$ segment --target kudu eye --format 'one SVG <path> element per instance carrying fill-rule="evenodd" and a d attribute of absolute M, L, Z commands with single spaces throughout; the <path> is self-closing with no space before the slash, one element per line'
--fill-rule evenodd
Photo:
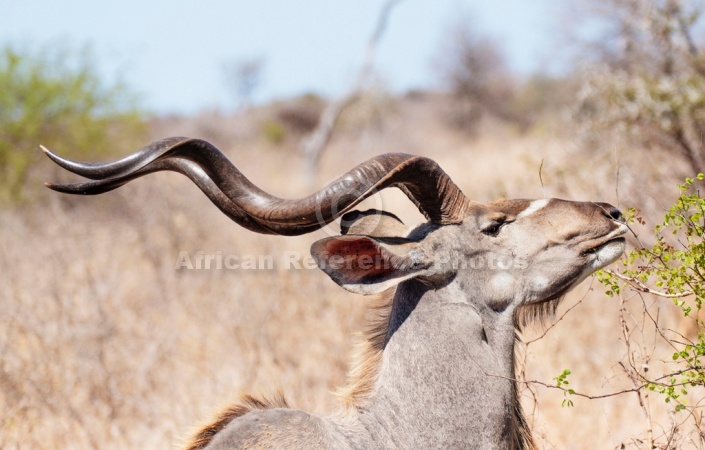
<path fill-rule="evenodd" d="M 501 221 L 497 221 L 493 222 L 487 226 L 481 229 L 481 232 L 486 235 L 491 236 L 493 237 L 498 235 L 501 229 L 507 222 Z"/>

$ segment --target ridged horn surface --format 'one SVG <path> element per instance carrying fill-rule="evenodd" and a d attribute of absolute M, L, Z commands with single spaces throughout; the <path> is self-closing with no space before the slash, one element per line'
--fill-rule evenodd
<path fill-rule="evenodd" d="M 71 194 L 94 195 L 115 189 L 134 179 L 154 172 L 167 170 L 182 173 L 194 182 L 223 213 L 242 226 L 256 232 L 268 234 L 299 235 L 314 231 L 326 225 L 368 197 L 388 187 L 399 187 L 430 221 L 440 224 L 462 223 L 469 201 L 441 168 L 432 159 L 401 153 L 391 153 L 378 156 L 360 164 L 317 192 L 301 199 L 291 200 L 278 198 L 263 191 L 253 184 L 213 145 L 203 140 L 183 137 L 173 137 L 157 141 L 118 161 L 107 163 L 79 162 L 63 158 L 42 147 L 47 156 L 62 168 L 94 181 L 66 184 L 46 184 L 50 189 Z"/>

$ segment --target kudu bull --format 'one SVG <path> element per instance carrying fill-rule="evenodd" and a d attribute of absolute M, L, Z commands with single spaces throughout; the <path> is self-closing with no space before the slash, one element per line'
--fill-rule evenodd
<path fill-rule="evenodd" d="M 70 161 L 43 149 L 57 165 L 94 181 L 71 184 L 46 184 L 56 191 L 75 194 L 100 194 L 149 173 L 165 170 L 180 172 L 190 178 L 222 212 L 246 229 L 265 234 L 298 235 L 315 231 L 346 213 L 342 235 L 315 241 L 310 252 L 321 269 L 344 289 L 366 295 L 386 291 L 389 306 L 365 343 L 360 361 L 353 367 L 342 410 L 327 418 L 288 408 L 284 400 L 266 401 L 251 397 L 221 413 L 211 424 L 202 428 L 188 445 L 189 449 L 289 448 L 316 449 L 535 449 L 518 400 L 514 371 L 514 350 L 518 323 L 553 311 L 563 295 L 590 274 L 616 260 L 623 251 L 627 228 L 618 209 L 608 204 L 551 199 L 529 200 L 503 200 L 485 204 L 469 200 L 432 159 L 404 154 L 384 154 L 360 164 L 318 192 L 299 200 L 278 199 L 257 188 L 210 143 L 197 139 L 171 138 L 156 142 L 119 161 L 104 164 Z M 401 189 L 429 221 L 409 231 L 391 213 L 350 211 L 360 201 L 389 186 Z"/>

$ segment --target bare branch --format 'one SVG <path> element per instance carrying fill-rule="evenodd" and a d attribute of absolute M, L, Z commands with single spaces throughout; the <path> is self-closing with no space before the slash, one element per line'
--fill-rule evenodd
<path fill-rule="evenodd" d="M 331 140 L 337 122 L 344 109 L 355 102 L 368 82 L 373 70 L 376 51 L 379 43 L 386 29 L 393 8 L 404 0 L 387 0 L 382 7 L 378 17 L 376 26 L 369 40 L 365 51 L 361 68 L 350 90 L 343 96 L 329 103 L 323 112 L 318 126 L 303 142 L 301 148 L 306 159 L 307 169 L 309 173 L 309 179 L 313 179 L 322 153 Z"/>

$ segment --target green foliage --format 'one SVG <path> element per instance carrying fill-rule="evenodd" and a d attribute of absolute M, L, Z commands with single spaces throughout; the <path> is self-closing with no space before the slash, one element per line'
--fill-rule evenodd
<path fill-rule="evenodd" d="M 562 390 L 564 394 L 564 399 L 561 404 L 562 407 L 573 407 L 574 405 L 573 401 L 568 397 L 573 394 L 574 396 L 575 392 L 572 388 L 568 388 L 569 382 L 567 378 L 571 373 L 570 369 L 565 369 L 560 375 L 553 378 L 556 382 L 556 386 Z"/>
<path fill-rule="evenodd" d="M 31 197 L 29 193 L 41 183 L 35 176 L 42 165 L 37 163 L 41 157 L 40 144 L 77 159 L 95 159 L 119 151 L 121 145 L 131 149 L 145 140 L 147 128 L 133 100 L 121 85 L 106 86 L 95 71 L 95 63 L 88 52 L 81 53 L 55 49 L 33 52 L 8 46 L 0 50 L 0 203 L 14 202 Z M 48 164 L 41 168 L 50 171 Z"/>
<path fill-rule="evenodd" d="M 671 300 L 681 311 L 684 319 L 694 320 L 697 326 L 697 336 L 694 340 L 680 334 L 668 339 L 669 346 L 673 351 L 667 364 L 668 372 L 660 375 L 641 376 L 644 387 L 664 395 L 666 403 L 674 403 L 677 412 L 688 408 L 684 397 L 690 388 L 705 389 L 705 325 L 700 318 L 705 294 L 705 199 L 701 198 L 699 189 L 703 187 L 704 174 L 700 173 L 694 178 L 687 178 L 684 184 L 678 186 L 681 195 L 666 212 L 662 223 L 654 228 L 655 243 L 649 248 L 637 248 L 627 254 L 622 262 L 624 268 L 621 273 L 602 271 L 598 274 L 598 280 L 607 287 L 606 295 L 618 296 L 625 286 Z M 630 223 L 640 219 L 633 209 L 626 215 Z M 660 336 L 665 337 L 667 333 L 661 332 Z"/>
<path fill-rule="evenodd" d="M 277 120 L 271 119 L 266 121 L 262 125 L 261 130 L 263 135 L 267 141 L 273 144 L 277 145 L 281 144 L 284 140 L 286 136 L 286 132 L 284 126 Z"/>

